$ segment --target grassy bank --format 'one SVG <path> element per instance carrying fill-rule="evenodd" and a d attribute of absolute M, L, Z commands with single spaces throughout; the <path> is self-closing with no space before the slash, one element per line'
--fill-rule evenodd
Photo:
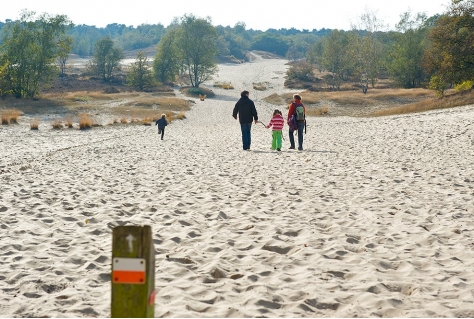
<path fill-rule="evenodd" d="M 6 98 L 2 103 L 0 113 L 4 119 L 3 124 L 8 125 L 18 121 L 18 118 L 25 117 L 29 118 L 33 126 L 38 127 L 39 118 L 52 117 L 51 124 L 54 129 L 63 126 L 70 127 L 77 126 L 82 127 L 81 123 L 87 122 L 88 127 L 111 124 L 143 124 L 148 125 L 165 113 L 169 121 L 185 118 L 185 112 L 189 110 L 194 102 L 166 94 L 139 92 L 128 92 L 108 94 L 101 92 L 78 91 L 76 92 L 52 93 L 44 94 L 35 99 L 26 99 Z M 11 118 L 13 113 L 16 121 L 7 121 L 6 117 Z"/>
<path fill-rule="evenodd" d="M 437 98 L 434 91 L 423 89 L 389 89 L 374 89 L 370 90 L 365 94 L 359 91 L 342 91 L 320 92 L 312 92 L 308 91 L 298 92 L 302 97 L 307 110 L 308 115 L 313 116 L 327 115 L 328 116 L 384 116 L 417 112 L 422 112 L 430 110 L 453 107 L 472 104 L 474 100 L 474 91 L 470 91 L 459 93 L 449 90 L 445 97 L 441 98 Z M 288 106 L 292 101 L 293 93 L 280 94 L 282 95 L 274 94 L 267 97 L 264 100 L 272 104 L 281 106 L 284 105 Z"/>

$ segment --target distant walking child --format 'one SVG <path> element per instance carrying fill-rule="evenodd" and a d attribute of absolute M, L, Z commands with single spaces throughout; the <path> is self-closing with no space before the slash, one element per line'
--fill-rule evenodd
<path fill-rule="evenodd" d="M 281 111 L 277 109 L 275 109 L 273 113 L 273 116 L 266 128 L 269 128 L 273 126 L 272 137 L 272 150 L 274 150 L 281 151 L 282 143 L 282 130 L 284 126 L 284 119 L 283 119 Z"/>
<path fill-rule="evenodd" d="M 165 128 L 168 124 L 167 120 L 166 119 L 166 114 L 162 114 L 160 119 L 158 119 L 155 123 L 155 125 L 158 125 L 158 134 L 161 134 L 161 140 L 163 140 Z"/>

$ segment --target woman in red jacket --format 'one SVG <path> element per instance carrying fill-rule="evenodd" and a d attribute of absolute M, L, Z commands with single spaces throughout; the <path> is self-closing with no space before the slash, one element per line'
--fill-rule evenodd
<path fill-rule="evenodd" d="M 305 117 L 306 111 L 305 107 L 301 102 L 301 96 L 296 93 L 293 97 L 294 101 L 290 104 L 288 113 L 287 122 L 289 126 L 289 131 L 290 149 L 295 149 L 294 132 L 296 129 L 298 131 L 298 150 L 303 151 L 303 132 L 305 125 Z M 290 123 L 290 119 L 291 121 L 293 115 L 296 120 L 297 124 L 297 128 L 295 129 Z"/>

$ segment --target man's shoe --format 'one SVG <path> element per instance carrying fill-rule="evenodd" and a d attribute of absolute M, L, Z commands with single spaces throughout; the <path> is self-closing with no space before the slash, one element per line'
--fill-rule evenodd
<path fill-rule="evenodd" d="M 275 149 L 278 151 L 281 151 L 281 149 L 279 148 Z"/>
<path fill-rule="evenodd" d="M 294 146 L 290 146 L 289 149 L 295 149 L 295 147 Z"/>
<path fill-rule="evenodd" d="M 303 151 L 303 148 L 298 148 L 299 151 Z"/>

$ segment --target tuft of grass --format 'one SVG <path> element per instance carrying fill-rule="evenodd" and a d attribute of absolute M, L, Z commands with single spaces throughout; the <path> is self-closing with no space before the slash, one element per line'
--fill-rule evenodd
<path fill-rule="evenodd" d="M 10 118 L 8 114 L 4 113 L 2 113 L 1 116 L 1 121 L 2 125 L 8 125 L 10 121 Z"/>
<path fill-rule="evenodd" d="M 79 115 L 79 127 L 81 130 L 86 129 L 92 128 L 93 124 L 94 124 L 93 121 L 92 117 L 88 114 L 87 113 L 83 113 Z"/>
<path fill-rule="evenodd" d="M 10 124 L 17 124 L 18 122 L 18 118 L 22 113 L 21 111 L 17 110 L 11 110 L 10 113 Z"/>
<path fill-rule="evenodd" d="M 120 119 L 120 123 L 123 124 L 127 124 L 127 119 L 123 117 Z"/>
<path fill-rule="evenodd" d="M 153 118 L 151 117 L 143 117 L 141 121 L 142 124 L 145 125 L 146 125 L 150 126 L 152 121 L 153 121 Z"/>
<path fill-rule="evenodd" d="M 180 112 L 176 117 L 176 119 L 180 119 L 181 120 L 186 118 L 185 114 L 184 112 Z"/>
<path fill-rule="evenodd" d="M 69 128 L 73 128 L 73 123 L 71 117 L 68 116 L 67 118 L 66 116 L 65 123 L 64 125 Z"/>
<path fill-rule="evenodd" d="M 227 90 L 232 89 L 234 89 L 234 86 L 229 82 L 230 83 L 226 82 L 215 82 L 213 86 L 214 87 L 222 88 Z"/>
<path fill-rule="evenodd" d="M 60 120 L 57 119 L 53 121 L 52 124 L 52 128 L 55 129 L 60 129 L 62 128 L 62 124 Z"/>
<path fill-rule="evenodd" d="M 15 109 L 7 109 L 2 112 L 0 118 L 1 116 L 1 121 L 2 125 L 15 124 L 19 123 L 18 122 L 18 120 L 19 116 L 23 113 L 19 110 Z"/>
<path fill-rule="evenodd" d="M 30 130 L 38 130 L 39 128 L 39 121 L 37 119 L 33 119 L 32 121 L 31 119 L 30 126 Z"/>
<path fill-rule="evenodd" d="M 269 83 L 270 82 L 261 82 L 257 83 L 253 83 L 253 89 L 260 91 L 264 91 L 267 90 Z"/>

